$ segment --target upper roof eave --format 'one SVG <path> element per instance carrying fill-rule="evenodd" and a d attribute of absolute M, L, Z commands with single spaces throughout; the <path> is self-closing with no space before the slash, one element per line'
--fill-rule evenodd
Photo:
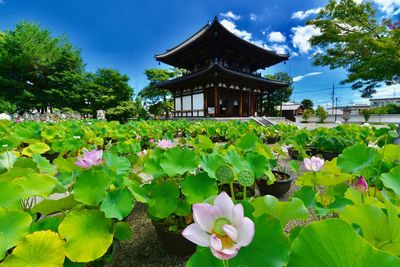
<path fill-rule="evenodd" d="M 173 48 L 167 49 L 167 51 L 163 53 L 155 55 L 155 58 L 160 61 L 163 59 L 176 53 L 181 49 L 192 43 L 197 40 L 202 36 L 210 29 L 214 26 L 220 27 L 226 31 L 229 35 L 243 43 L 249 46 L 262 52 L 281 59 L 282 62 L 289 59 L 289 54 L 279 54 L 273 51 L 265 49 L 250 42 L 241 38 L 230 31 L 222 25 L 219 21 L 216 15 L 212 23 L 208 23 L 204 26 L 197 32 L 187 39 Z"/>

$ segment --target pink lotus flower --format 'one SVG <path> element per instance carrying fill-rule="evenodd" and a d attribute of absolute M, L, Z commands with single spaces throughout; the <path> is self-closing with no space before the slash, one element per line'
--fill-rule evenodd
<path fill-rule="evenodd" d="M 360 176 L 354 186 L 354 188 L 358 191 L 362 193 L 367 193 L 369 189 L 368 186 L 367 182 L 366 181 L 363 177 L 364 176 Z"/>
<path fill-rule="evenodd" d="M 249 245 L 253 239 L 255 230 L 253 221 L 244 216 L 244 212 L 242 204 L 234 204 L 228 195 L 224 191 L 215 198 L 214 205 L 206 204 L 197 204 L 193 205 L 193 217 L 195 222 L 185 228 L 182 234 L 185 238 L 198 245 L 204 247 L 210 247 L 212 254 L 217 258 L 223 260 L 228 260 L 236 256 L 241 247 Z"/>
<path fill-rule="evenodd" d="M 154 143 L 154 139 L 149 139 L 149 143 Z"/>
<path fill-rule="evenodd" d="M 139 157 L 143 157 L 147 155 L 147 151 L 145 150 L 143 150 L 137 153 L 138 158 Z"/>
<path fill-rule="evenodd" d="M 304 164 L 305 169 L 309 171 L 313 171 L 316 172 L 322 169 L 324 165 L 324 160 L 318 157 L 313 156 L 311 159 L 307 158 L 305 158 L 303 162 Z"/>
<path fill-rule="evenodd" d="M 161 139 L 163 140 L 159 140 L 157 144 L 161 149 L 166 149 L 170 148 L 175 147 L 175 145 L 171 140 Z"/>
<path fill-rule="evenodd" d="M 84 157 L 78 157 L 76 162 L 74 164 L 85 169 L 88 169 L 92 167 L 92 166 L 96 166 L 101 164 L 103 163 L 102 154 L 103 156 L 103 151 L 101 150 L 95 150 L 95 149 L 91 151 L 85 150 L 83 156 Z"/>

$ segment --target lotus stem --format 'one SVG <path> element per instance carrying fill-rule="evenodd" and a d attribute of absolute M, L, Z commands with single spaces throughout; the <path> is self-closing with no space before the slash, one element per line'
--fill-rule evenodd
<path fill-rule="evenodd" d="M 231 184 L 230 182 L 230 186 L 231 196 L 232 200 L 235 201 L 235 194 L 233 185 L 233 181 Z"/>
<path fill-rule="evenodd" d="M 228 260 L 223 260 L 223 263 L 224 267 L 229 267 L 229 263 Z"/>
<path fill-rule="evenodd" d="M 246 186 L 244 186 L 243 193 L 243 200 L 246 200 L 246 196 L 247 190 Z"/>

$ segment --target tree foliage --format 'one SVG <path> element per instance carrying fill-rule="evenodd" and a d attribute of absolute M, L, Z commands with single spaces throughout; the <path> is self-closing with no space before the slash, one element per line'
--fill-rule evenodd
<path fill-rule="evenodd" d="M 33 23 L 22 22 L 16 25 L 15 29 L 11 30 L 5 32 L 0 43 L 0 91 L 1 95 L 5 100 L 15 104 L 19 110 L 28 110 L 35 108 L 42 111 L 48 107 L 63 107 L 69 103 L 73 98 L 80 86 L 84 65 L 79 51 L 70 44 L 65 37 L 52 37 L 50 32 Z"/>
<path fill-rule="evenodd" d="M 303 99 L 301 102 L 301 103 L 305 110 L 306 109 L 312 109 L 314 105 L 313 101 L 309 99 Z"/>
<path fill-rule="evenodd" d="M 145 70 L 145 74 L 149 82 L 149 85 L 142 89 L 142 90 L 139 94 L 145 101 L 145 102 L 149 107 L 150 112 L 156 115 L 161 115 L 162 112 L 165 112 L 167 118 L 173 107 L 173 104 L 171 98 L 171 91 L 157 87 L 156 84 L 159 82 L 169 80 L 181 76 L 183 71 L 180 69 L 157 69 L 151 69 Z"/>
<path fill-rule="evenodd" d="M 360 91 L 363 97 L 369 97 L 376 92 L 376 88 L 385 82 L 388 85 L 395 84 L 400 82 L 400 51 L 399 47 L 400 43 L 400 27 L 390 19 L 385 19 L 381 22 L 377 21 L 377 16 L 371 2 L 362 2 L 358 4 L 352 0 L 343 0 L 337 1 L 331 0 L 327 6 L 322 9 L 316 18 L 307 23 L 313 25 L 319 29 L 321 34 L 311 38 L 311 44 L 321 52 L 315 54 L 313 64 L 320 66 L 328 66 L 333 69 L 338 68 L 343 68 L 347 70 L 347 78 L 341 83 L 352 83 L 352 88 Z"/>
<path fill-rule="evenodd" d="M 286 102 L 289 101 L 293 91 L 293 88 L 291 84 L 293 81 L 292 77 L 287 73 L 285 72 L 278 72 L 274 74 L 265 75 L 265 78 L 289 82 L 290 84 L 288 87 L 271 91 L 270 99 L 271 107 L 273 108 L 278 107 L 280 106 L 282 102 Z M 265 110 L 268 110 L 268 106 L 267 109 Z M 266 105 L 268 104 L 267 102 Z"/>
<path fill-rule="evenodd" d="M 325 107 L 319 106 L 318 106 L 315 112 L 315 115 L 319 118 L 319 122 L 323 123 L 326 118 L 328 117 L 328 112 L 323 108 Z"/>

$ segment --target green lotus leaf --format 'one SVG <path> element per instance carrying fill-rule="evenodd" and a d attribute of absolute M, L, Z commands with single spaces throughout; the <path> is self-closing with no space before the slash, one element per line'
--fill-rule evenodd
<path fill-rule="evenodd" d="M 125 222 L 116 222 L 114 228 L 114 237 L 121 241 L 125 241 L 130 239 L 132 236 L 132 230 L 129 224 Z"/>
<path fill-rule="evenodd" d="M 176 215 L 181 216 L 188 216 L 191 212 L 191 206 L 187 201 L 178 199 L 178 204 L 176 210 L 174 212 Z"/>
<path fill-rule="evenodd" d="M 375 266 L 385 267 L 400 266 L 400 259 L 388 253 L 376 249 L 356 233 L 349 224 L 340 219 L 327 219 L 322 221 L 314 222 L 304 228 L 292 244 L 292 251 L 288 267 L 314 267 L 327 266 L 346 267 L 350 266 L 355 267 L 377 267 Z"/>
<path fill-rule="evenodd" d="M 164 183 L 155 185 L 152 189 L 151 193 L 153 202 L 153 205 L 148 208 L 148 211 L 151 216 L 162 219 L 167 217 L 175 211 L 178 205 L 178 200 L 180 193 L 178 188 L 174 184 L 169 182 Z"/>
<path fill-rule="evenodd" d="M 47 267 L 53 267 L 62 266 L 65 258 L 65 241 L 61 239 L 57 233 L 50 231 L 40 231 L 27 235 L 23 241 L 15 247 L 11 255 L 6 258 L 2 266 L 13 267 L 24 266 Z"/>
<path fill-rule="evenodd" d="M 111 176 L 115 176 L 114 179 L 114 183 L 118 184 L 118 186 L 122 186 L 122 178 L 124 177 L 128 177 L 130 173 L 131 169 L 131 165 L 128 159 L 123 157 L 118 157 L 117 155 L 110 153 L 104 153 L 104 157 L 106 164 L 112 172 Z"/>
<path fill-rule="evenodd" d="M 219 181 L 222 183 L 228 184 L 234 181 L 235 176 L 234 175 L 233 170 L 229 165 L 225 164 L 220 166 L 219 166 L 215 172 L 215 175 L 218 181 Z"/>
<path fill-rule="evenodd" d="M 150 203 L 151 201 L 151 200 L 147 194 L 147 191 L 142 188 L 139 182 L 129 179 L 125 179 L 125 183 L 132 194 L 137 201 L 143 203 Z"/>
<path fill-rule="evenodd" d="M 337 160 L 337 164 L 340 169 L 344 172 L 355 174 L 361 174 L 362 170 L 368 167 L 374 166 L 378 164 L 381 158 L 379 152 L 374 148 L 361 144 L 357 144 L 343 150 L 342 154 L 340 154 Z"/>
<path fill-rule="evenodd" d="M 249 170 L 250 168 L 248 163 L 245 159 L 245 158 L 238 154 L 235 150 L 232 149 L 231 148 L 225 156 L 225 158 L 229 164 L 233 167 L 235 173 L 238 173 L 243 170 Z"/>
<path fill-rule="evenodd" d="M 117 189 L 107 193 L 105 198 L 100 207 L 100 210 L 104 212 L 107 218 L 116 218 L 119 220 L 121 220 L 130 214 L 134 206 L 134 204 L 132 196 L 128 190 L 124 188 L 125 189 Z"/>
<path fill-rule="evenodd" d="M 215 145 L 209 137 L 202 135 L 198 135 L 195 140 L 194 144 L 196 148 L 204 150 L 213 149 Z"/>
<path fill-rule="evenodd" d="M 239 252 L 238 255 L 229 261 L 229 266 L 258 266 L 279 267 L 286 266 L 289 259 L 290 249 L 290 244 L 289 240 L 283 231 L 280 222 L 275 218 L 265 215 L 263 215 L 254 219 L 255 227 L 255 233 L 253 241 L 246 247 L 242 247 Z"/>
<path fill-rule="evenodd" d="M 294 197 L 301 199 L 306 207 L 309 208 L 315 205 L 316 199 L 316 193 L 311 186 L 304 186 L 294 193 Z"/>
<path fill-rule="evenodd" d="M 34 213 L 40 213 L 46 215 L 58 212 L 66 211 L 71 209 L 81 203 L 74 199 L 74 197 L 72 194 L 64 198 L 56 199 L 47 199 L 43 200 L 34 206 L 31 211 Z"/>
<path fill-rule="evenodd" d="M 207 198 L 218 193 L 218 188 L 215 180 L 209 177 L 206 173 L 202 172 L 195 176 L 187 176 L 182 184 L 182 192 L 186 197 L 187 202 L 191 204 L 204 202 L 203 201 Z"/>
<path fill-rule="evenodd" d="M 46 217 L 35 222 L 31 224 L 30 228 L 30 232 L 33 232 L 45 230 L 50 230 L 54 232 L 58 232 L 58 228 L 63 219 L 63 216 L 56 216 L 52 217 Z"/>
<path fill-rule="evenodd" d="M 276 197 L 269 195 L 266 196 L 257 198 L 252 203 L 255 209 L 254 216 L 259 216 L 263 214 L 268 214 L 273 216 L 277 218 L 281 223 L 283 227 L 287 224 L 289 220 L 296 219 L 300 219 L 305 220 L 309 217 L 308 211 L 301 199 L 293 198 L 287 202 L 279 201 Z"/>
<path fill-rule="evenodd" d="M 20 211 L 9 211 L 3 208 L 0 208 L 0 262 L 5 256 L 6 251 L 19 243 L 29 231 L 30 223 L 31 225 L 32 220 L 31 216 L 27 213 Z"/>
<path fill-rule="evenodd" d="M 63 157 L 58 157 L 52 162 L 57 166 L 57 170 L 60 172 L 67 172 L 69 173 L 79 169 L 74 163 L 75 159 L 73 158 L 67 159 L 61 158 Z"/>
<path fill-rule="evenodd" d="M 21 158 L 17 158 L 13 166 L 13 168 L 29 168 L 33 170 L 37 170 L 37 163 L 32 160 L 34 159 L 25 157 L 19 157 Z"/>
<path fill-rule="evenodd" d="M 211 178 L 216 178 L 216 172 L 218 168 L 222 165 L 226 164 L 224 159 L 218 154 L 214 152 L 214 153 L 201 156 L 201 158 L 200 160 L 202 169 L 207 172 L 208 176 Z"/>
<path fill-rule="evenodd" d="M 345 193 L 345 198 L 352 201 L 355 205 L 362 204 L 370 204 L 377 207 L 384 208 L 385 208 L 385 204 L 381 202 L 376 198 L 375 197 L 363 194 L 351 187 L 349 187 Z"/>
<path fill-rule="evenodd" d="M 198 245 L 196 252 L 190 258 L 186 264 L 185 267 L 206 267 L 204 266 L 211 267 L 224 267 L 223 261 L 220 260 L 213 256 L 209 247 L 199 247 Z"/>
<path fill-rule="evenodd" d="M 262 141 L 254 134 L 252 132 L 251 134 L 247 134 L 240 138 L 235 142 L 236 147 L 237 147 L 245 151 L 253 151 L 257 143 Z"/>
<path fill-rule="evenodd" d="M 318 172 L 304 172 L 296 181 L 296 185 L 307 186 L 313 186 L 314 184 L 324 186 L 334 186 L 353 179 L 353 176 L 347 173 L 343 173 L 336 164 L 336 158 L 331 161 L 325 162 L 324 168 Z"/>
<path fill-rule="evenodd" d="M 245 187 L 249 187 L 253 185 L 255 181 L 255 179 L 254 175 L 251 171 L 247 170 L 243 170 L 239 172 L 237 176 L 237 180 L 240 185 Z"/>
<path fill-rule="evenodd" d="M 384 148 L 381 149 L 381 152 L 385 161 L 392 162 L 396 160 L 400 160 L 400 145 L 394 144 L 387 144 L 389 145 L 385 145 Z"/>
<path fill-rule="evenodd" d="M 35 196 L 40 196 L 44 198 L 48 197 L 51 194 L 58 183 L 58 180 L 51 176 L 46 174 L 33 173 L 23 177 L 14 179 L 13 183 L 19 186 L 23 189 L 22 196 L 24 198 Z"/>
<path fill-rule="evenodd" d="M 0 170 L 7 169 L 11 169 L 14 165 L 17 159 L 17 158 L 13 152 L 11 151 L 7 151 L 2 153 L 1 152 L 0 159 Z"/>
<path fill-rule="evenodd" d="M 10 210 L 19 210 L 21 206 L 22 195 L 23 189 L 19 186 L 15 184 L 11 183 L 0 183 L 0 207 L 9 209 Z"/>
<path fill-rule="evenodd" d="M 340 218 L 351 224 L 356 224 L 361 228 L 364 239 L 371 243 L 376 248 L 386 251 L 395 255 L 400 255 L 400 218 L 398 217 L 396 208 L 390 202 L 386 202 L 387 215 L 381 208 L 367 204 L 346 206 L 340 213 Z"/>
<path fill-rule="evenodd" d="M 87 205 L 96 205 L 100 203 L 104 199 L 106 195 L 106 191 L 109 186 L 111 182 L 110 177 L 106 174 L 104 170 L 97 170 L 91 169 L 82 172 L 81 174 L 77 176 L 73 189 L 74 196 L 76 200 L 81 202 Z"/>
<path fill-rule="evenodd" d="M 38 154 L 34 154 L 33 156 L 32 154 L 32 158 L 37 164 L 37 166 L 41 172 L 44 172 L 50 175 L 55 175 L 56 173 L 55 165 L 54 167 L 47 159 L 42 156 Z"/>
<path fill-rule="evenodd" d="M 395 192 L 398 197 L 400 197 L 400 166 L 397 166 L 393 168 L 387 173 L 383 173 L 381 177 L 382 182 L 385 187 L 391 189 Z"/>
<path fill-rule="evenodd" d="M 270 164 L 268 159 L 261 155 L 253 152 L 254 153 L 247 153 L 246 156 L 246 160 L 249 165 L 250 169 L 254 174 L 255 177 L 258 178 L 264 176 L 267 171 L 270 170 Z"/>
<path fill-rule="evenodd" d="M 196 169 L 198 164 L 196 158 L 195 152 L 189 149 L 184 149 L 176 147 L 166 150 L 160 160 L 160 165 L 164 172 L 169 176 L 183 175 L 187 172 L 192 172 Z"/>
<path fill-rule="evenodd" d="M 32 173 L 36 173 L 37 172 L 30 168 L 26 168 L 14 167 L 13 168 L 4 173 L 3 172 L 0 176 L 0 182 L 10 182 L 17 178 L 26 176 Z"/>
<path fill-rule="evenodd" d="M 113 235 L 110 231 L 111 227 L 111 220 L 106 218 L 103 213 L 97 210 L 78 210 L 68 213 L 59 227 L 59 232 L 62 237 L 66 239 L 66 256 L 71 260 L 75 262 L 89 262 L 99 258 L 106 253 L 113 240 Z"/>
<path fill-rule="evenodd" d="M 46 144 L 41 142 L 37 142 L 37 143 L 29 145 L 29 146 L 23 149 L 21 153 L 24 155 L 31 157 L 34 154 L 42 154 L 50 150 L 50 147 Z"/>

